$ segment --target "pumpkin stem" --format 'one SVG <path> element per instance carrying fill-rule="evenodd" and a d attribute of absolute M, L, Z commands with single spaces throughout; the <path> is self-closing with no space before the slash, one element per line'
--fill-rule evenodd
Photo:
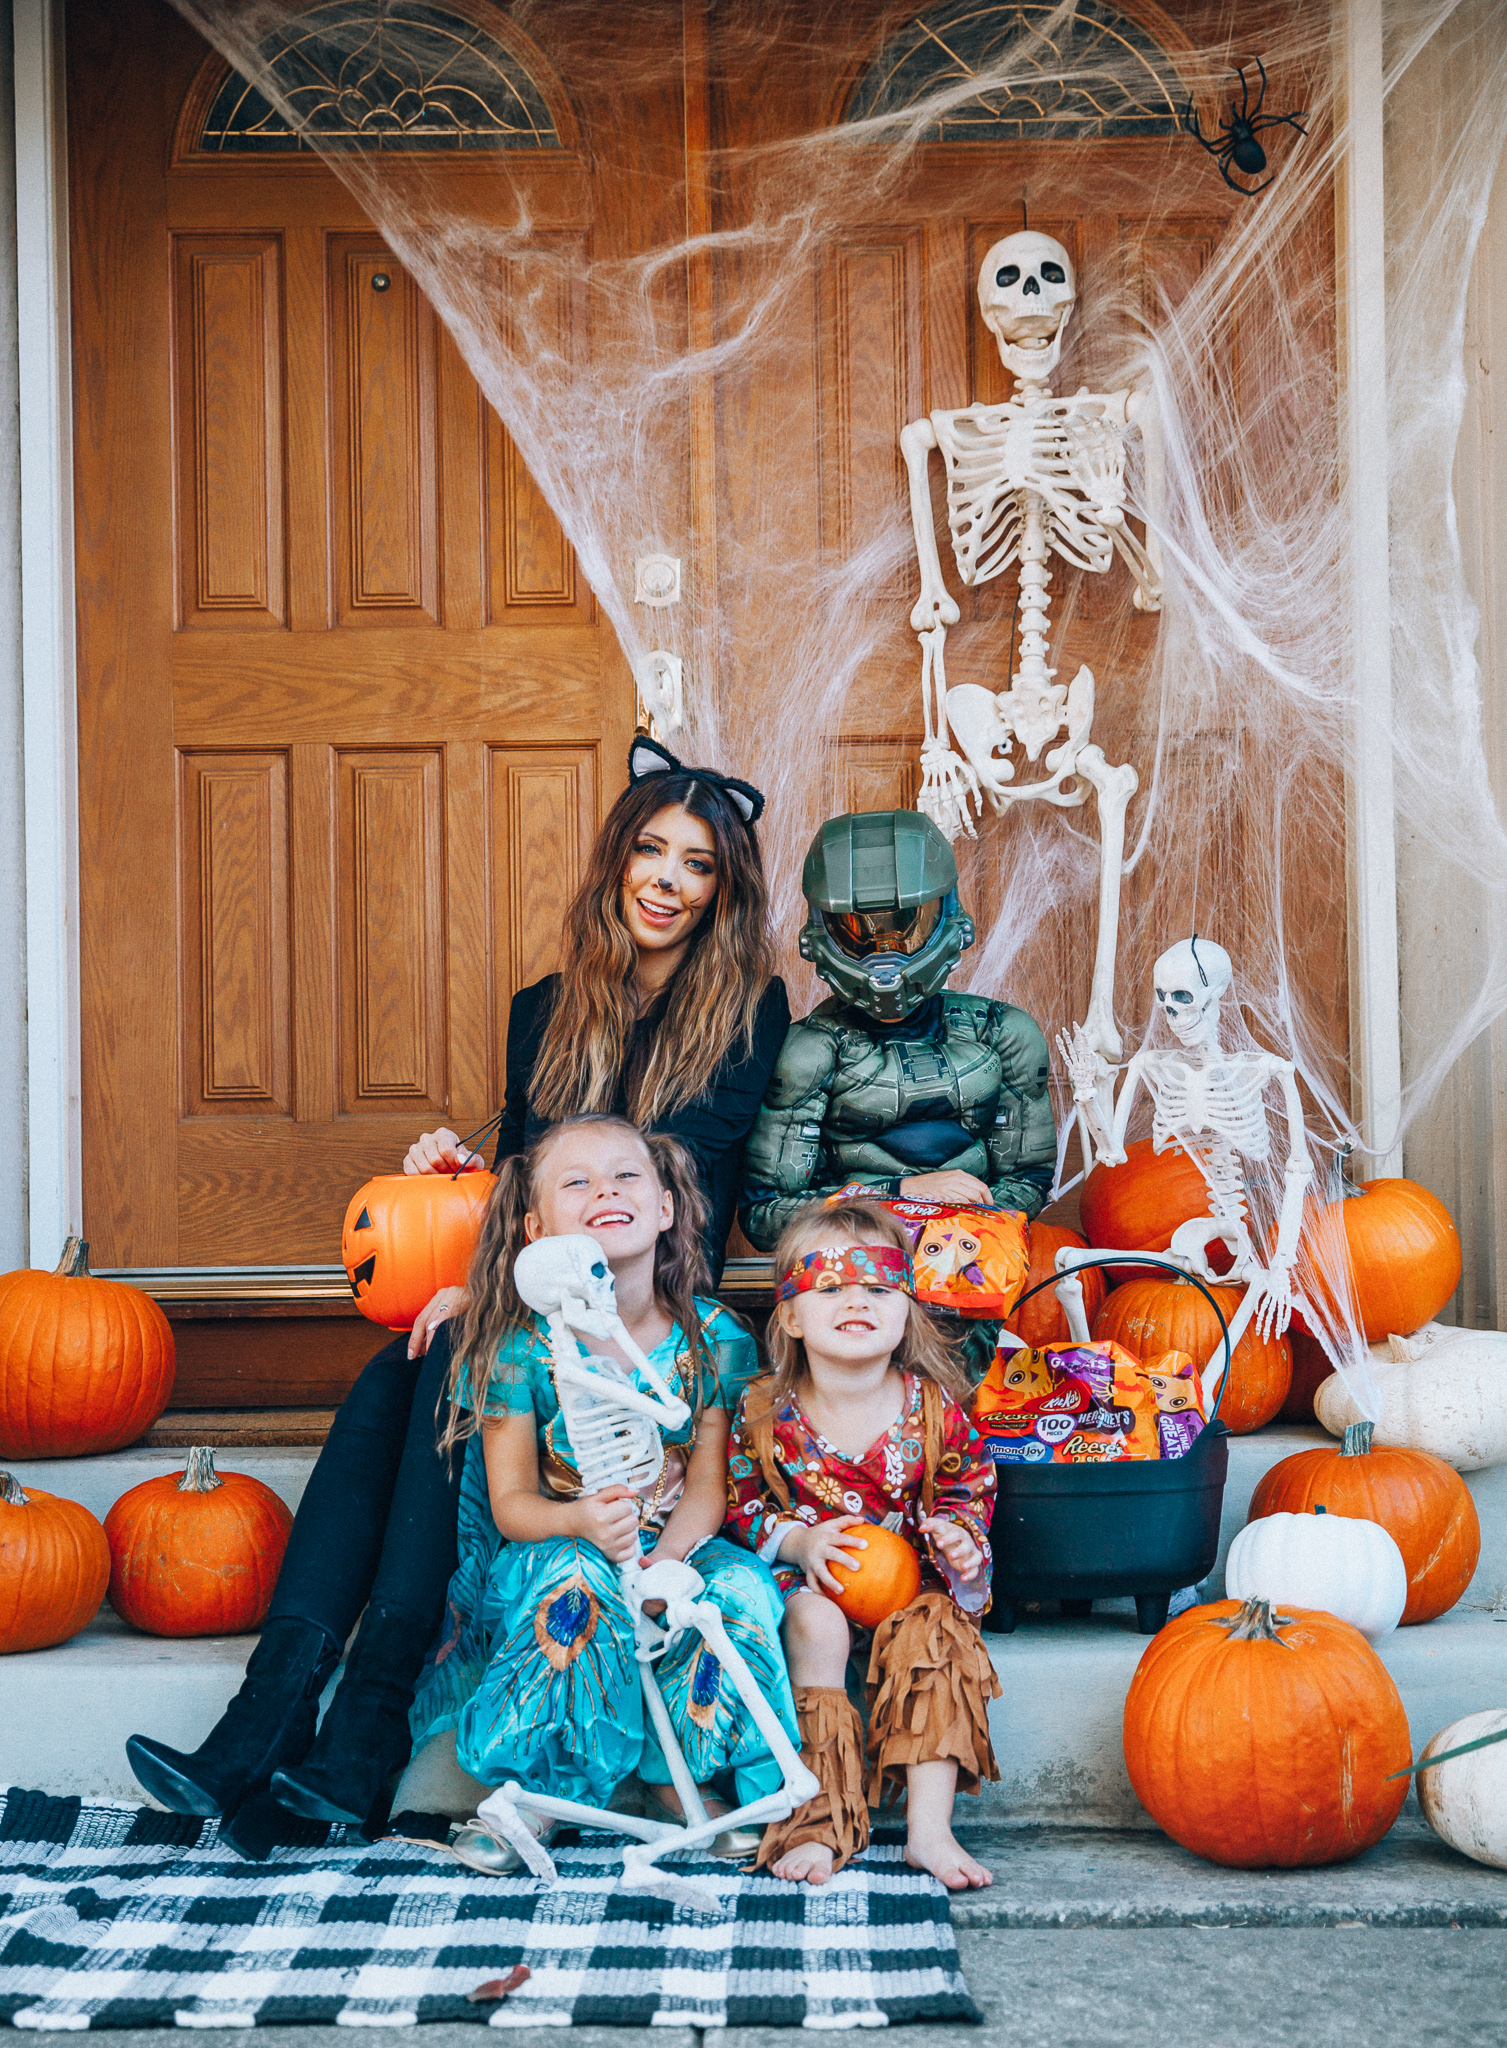
<path fill-rule="evenodd" d="M 1255 1640 L 1283 1643 L 1276 1630 L 1291 1623 L 1293 1617 L 1274 1614 L 1270 1601 L 1254 1597 L 1247 1599 L 1236 1615 L 1216 1618 L 1219 1625 L 1229 1630 L 1228 1641 Z"/>
<path fill-rule="evenodd" d="M 89 1277 L 88 1260 L 89 1247 L 88 1242 L 70 1234 L 66 1240 L 61 1259 L 55 1274 L 61 1277 Z"/>
<path fill-rule="evenodd" d="M 1364 1456 L 1371 1452 L 1375 1424 L 1368 1419 L 1345 1425 L 1340 1455 L 1347 1457 Z"/>
<path fill-rule="evenodd" d="M 13 1506 L 23 1506 L 28 1504 L 29 1498 L 13 1475 L 7 1471 L 0 1471 L 0 1502 Z"/>
<path fill-rule="evenodd" d="M 212 1447 L 202 1446 L 189 1449 L 185 1470 L 176 1490 L 204 1493 L 217 1489 L 224 1483 L 216 1473 Z"/>

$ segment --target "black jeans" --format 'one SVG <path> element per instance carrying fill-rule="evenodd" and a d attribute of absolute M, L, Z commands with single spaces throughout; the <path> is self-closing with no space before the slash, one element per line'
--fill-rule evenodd
<path fill-rule="evenodd" d="M 370 1359 L 339 1409 L 299 1505 L 269 1612 L 269 1619 L 298 1619 L 317 1624 L 343 1645 L 369 1599 L 410 1618 L 427 1647 L 442 1620 L 447 1584 L 457 1565 L 457 1511 L 463 1448 L 443 1459 L 436 1449 L 436 1406 L 448 1382 L 451 1358 L 449 1325 L 435 1332 L 425 1358 L 408 1359 L 405 1332 Z"/>

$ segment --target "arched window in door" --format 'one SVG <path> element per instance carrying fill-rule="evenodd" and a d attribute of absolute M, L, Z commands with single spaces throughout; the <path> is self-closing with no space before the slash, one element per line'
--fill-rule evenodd
<path fill-rule="evenodd" d="M 492 8 L 462 0 L 324 0 L 267 35 L 260 51 L 292 118 L 234 69 L 223 72 L 190 145 L 193 155 L 267 155 L 340 147 L 391 152 L 557 150 L 568 146 L 540 84 L 519 52 L 503 40 L 505 25 Z"/>
<path fill-rule="evenodd" d="M 940 94 L 946 101 L 922 138 L 933 142 L 998 142 L 1024 139 L 1153 138 L 1177 134 L 1179 104 L 1188 97 L 1166 52 L 1145 27 L 1103 0 L 1080 0 L 1071 11 L 1052 0 L 948 0 L 921 13 L 887 41 L 860 77 L 843 114 L 846 122 L 897 115 Z M 1008 83 L 969 90 L 970 83 L 997 73 L 1008 68 Z"/>

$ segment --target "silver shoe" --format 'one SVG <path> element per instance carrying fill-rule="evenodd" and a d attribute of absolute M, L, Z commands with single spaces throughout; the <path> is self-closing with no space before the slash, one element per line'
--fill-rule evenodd
<path fill-rule="evenodd" d="M 761 1844 L 764 1830 L 756 1827 L 739 1827 L 722 1831 L 711 1841 L 709 1853 L 712 1857 L 725 1860 L 743 1861 L 756 1855 Z"/>
<path fill-rule="evenodd" d="M 484 1875 L 498 1877 L 513 1875 L 525 1868 L 521 1854 L 512 1844 L 500 1840 L 476 1820 L 462 1823 L 450 1844 L 450 1852 L 466 1866 Z M 539 1837 L 541 1843 L 548 1841 L 553 1833 L 555 1823 L 546 1825 Z"/>

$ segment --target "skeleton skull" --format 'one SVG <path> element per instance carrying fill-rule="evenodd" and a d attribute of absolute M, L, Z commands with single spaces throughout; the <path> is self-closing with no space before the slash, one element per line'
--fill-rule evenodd
<path fill-rule="evenodd" d="M 1020 382 L 1042 383 L 1057 368 L 1064 332 L 1077 295 L 1074 266 L 1066 249 L 1051 236 L 1024 230 L 995 243 L 984 257 L 978 281 L 979 304 L 986 325 L 995 336 L 1003 363 Z"/>
<path fill-rule="evenodd" d="M 521 1300 L 538 1314 L 547 1315 L 559 1309 L 568 1297 L 604 1314 L 615 1315 L 615 1283 L 602 1246 L 586 1235 L 544 1237 L 524 1247 L 514 1263 L 514 1283 Z"/>
<path fill-rule="evenodd" d="M 1226 951 L 1214 942 L 1196 937 L 1172 946 L 1157 959 L 1154 969 L 1155 997 L 1175 1035 L 1184 1045 L 1196 1042 L 1217 1017 L 1219 1002 L 1232 980 L 1232 964 Z"/>

